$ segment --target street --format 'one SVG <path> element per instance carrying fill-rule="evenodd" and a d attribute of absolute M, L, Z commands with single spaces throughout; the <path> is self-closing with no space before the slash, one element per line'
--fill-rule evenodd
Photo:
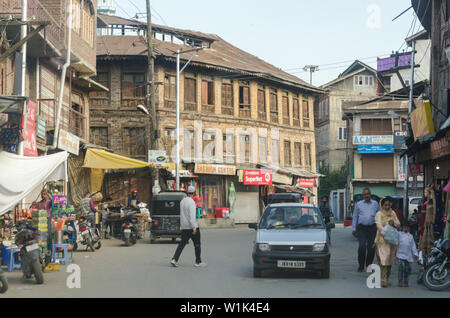
<path fill-rule="evenodd" d="M 333 240 L 331 276 L 329 280 L 320 279 L 313 274 L 288 274 L 266 273 L 262 279 L 253 279 L 251 253 L 255 231 L 242 227 L 235 229 L 202 230 L 202 252 L 204 261 L 208 264 L 207 268 L 198 269 L 193 267 L 194 255 L 192 242 L 188 245 L 181 256 L 179 268 L 173 268 L 168 264 L 177 246 L 169 241 L 151 245 L 148 239 L 140 241 L 136 246 L 125 248 L 120 240 L 104 240 L 102 248 L 94 253 L 82 251 L 74 254 L 75 263 L 81 267 L 81 289 L 69 289 L 66 285 L 66 280 L 69 274 L 65 272 L 67 266 L 60 266 L 60 272 L 45 274 L 45 285 L 39 286 L 32 281 L 22 281 L 22 272 L 7 273 L 10 287 L 8 292 L 0 297 L 20 297 L 77 298 L 81 297 L 158 298 L 303 298 L 329 297 L 350 298 L 409 298 L 450 297 L 450 291 L 438 293 L 430 291 L 415 282 L 418 268 L 414 265 L 409 289 L 396 287 L 397 268 L 393 266 L 391 280 L 393 288 L 372 290 L 365 285 L 369 273 L 357 273 L 357 241 L 351 236 L 351 229 L 337 228 L 332 233 Z"/>

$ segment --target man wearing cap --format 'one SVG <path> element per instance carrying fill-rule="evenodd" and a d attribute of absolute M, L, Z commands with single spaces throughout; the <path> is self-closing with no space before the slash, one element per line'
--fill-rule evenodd
<path fill-rule="evenodd" d="M 131 196 L 129 197 L 128 202 L 128 207 L 136 209 L 138 209 L 138 204 L 140 204 L 140 202 L 138 198 L 137 197 L 138 191 L 136 190 L 132 190 Z"/>
<path fill-rule="evenodd" d="M 201 261 L 201 253 L 200 232 L 198 224 L 196 221 L 196 205 L 193 199 L 196 191 L 193 186 L 189 186 L 187 193 L 189 196 L 183 199 L 180 204 L 180 223 L 182 231 L 181 236 L 181 241 L 170 264 L 174 267 L 178 267 L 178 261 L 180 257 L 183 250 L 189 241 L 191 238 L 194 244 L 196 260 L 194 266 L 197 267 L 204 267 L 207 265 Z"/>

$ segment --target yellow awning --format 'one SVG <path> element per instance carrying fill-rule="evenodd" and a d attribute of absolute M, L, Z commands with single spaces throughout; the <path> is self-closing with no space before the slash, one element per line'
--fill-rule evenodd
<path fill-rule="evenodd" d="M 112 169 L 110 170 L 119 169 L 135 169 L 139 168 L 150 167 L 150 164 L 142 161 L 126 157 L 111 153 L 101 149 L 88 149 L 85 158 L 83 168 L 100 169 Z"/>

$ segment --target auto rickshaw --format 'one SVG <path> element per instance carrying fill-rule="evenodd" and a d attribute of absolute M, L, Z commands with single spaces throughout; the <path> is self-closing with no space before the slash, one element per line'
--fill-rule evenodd
<path fill-rule="evenodd" d="M 151 210 L 151 218 L 152 218 L 150 239 L 152 244 L 158 239 L 163 238 L 170 238 L 174 241 L 181 237 L 180 220 L 180 202 L 188 196 L 183 192 L 163 192 L 154 197 L 153 202 L 153 206 Z"/>

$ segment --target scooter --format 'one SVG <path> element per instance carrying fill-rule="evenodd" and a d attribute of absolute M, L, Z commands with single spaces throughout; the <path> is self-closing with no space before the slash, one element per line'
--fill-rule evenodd
<path fill-rule="evenodd" d="M 121 231 L 122 235 L 122 239 L 125 243 L 126 246 L 135 245 L 137 242 L 138 237 L 137 234 L 138 230 L 137 225 L 138 221 L 136 217 L 134 215 L 138 212 L 134 211 L 131 211 L 133 212 L 128 212 L 126 217 L 124 219 L 122 225 Z"/>
<path fill-rule="evenodd" d="M 5 294 L 8 289 L 8 282 L 6 276 L 1 267 L 0 268 L 0 294 Z"/>
<path fill-rule="evenodd" d="M 436 291 L 441 291 L 446 289 L 450 287 L 450 264 L 449 260 L 450 254 L 450 240 L 446 239 L 436 244 L 432 251 L 432 255 L 430 261 L 426 270 L 423 277 L 423 282 L 426 287 L 431 290 Z"/>
<path fill-rule="evenodd" d="M 433 243 L 433 247 L 430 252 L 428 256 L 429 257 L 425 257 L 421 251 L 419 254 L 419 259 L 418 263 L 420 267 L 418 276 L 417 281 L 418 284 L 422 284 L 424 282 L 423 280 L 424 276 L 427 271 L 431 266 L 435 265 L 438 260 L 440 253 L 440 249 L 443 242 L 443 239 L 439 239 Z"/>
<path fill-rule="evenodd" d="M 94 253 L 96 248 L 97 250 L 101 248 L 101 239 L 99 230 L 96 228 L 92 228 L 90 223 L 85 217 L 81 217 L 78 223 L 77 244 L 77 248 L 79 243 L 86 246 L 86 250 L 88 247 Z"/>
<path fill-rule="evenodd" d="M 22 266 L 22 271 L 26 279 L 30 279 L 34 275 L 37 284 L 44 284 L 43 268 L 46 265 L 42 263 L 45 258 L 39 245 L 40 238 L 37 229 L 30 224 L 26 223 L 21 226 L 19 231 L 16 235 L 15 243 L 20 249 L 20 257 Z"/>

